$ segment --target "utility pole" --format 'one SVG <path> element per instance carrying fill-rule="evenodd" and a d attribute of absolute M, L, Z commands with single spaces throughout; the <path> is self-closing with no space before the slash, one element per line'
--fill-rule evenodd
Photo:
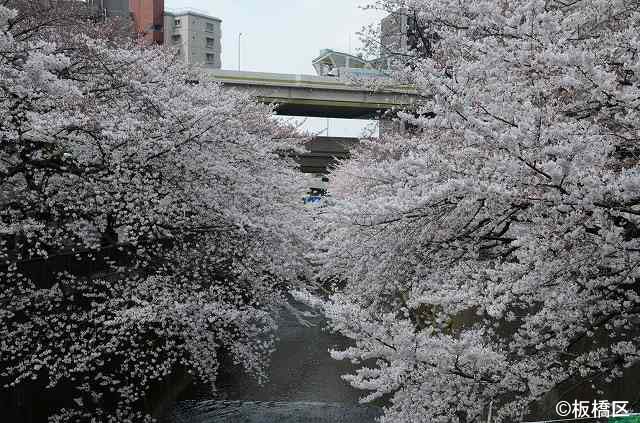
<path fill-rule="evenodd" d="M 241 31 L 238 36 L 238 71 L 242 70 L 241 69 L 241 38 L 243 34 Z"/>

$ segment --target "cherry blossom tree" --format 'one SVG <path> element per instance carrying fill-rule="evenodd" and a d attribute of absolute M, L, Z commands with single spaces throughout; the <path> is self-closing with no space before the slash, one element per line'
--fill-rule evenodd
<path fill-rule="evenodd" d="M 68 12 L 72 2 L 0 2 L 0 393 L 4 396 L 21 389 L 38 397 L 29 407 L 44 409 L 51 421 L 93 421 L 126 422 L 151 420 L 148 394 L 156 385 L 182 368 L 214 388 L 221 351 L 261 380 L 274 342 L 275 316 L 290 287 L 306 270 L 304 259 L 306 218 L 299 199 L 306 182 L 283 152 L 296 147 L 292 131 L 273 120 L 271 107 L 256 103 L 249 95 L 226 90 L 202 73 L 177 63 L 173 52 L 120 39 L 98 37 L 111 29 L 98 25 L 88 33 L 87 14 Z M 62 391 L 65 398 L 48 401 L 48 392 Z"/>
<path fill-rule="evenodd" d="M 322 262 L 321 278 L 332 286 L 330 298 L 308 298 L 324 310 L 333 329 L 352 339 L 355 345 L 332 356 L 362 364 L 359 370 L 345 378 L 354 386 L 370 392 L 363 400 L 389 399 L 383 422 L 485 421 L 490 403 L 494 419 L 512 421 L 528 413 L 531 405 L 554 392 L 564 391 L 572 398 L 579 386 L 605 391 L 638 361 L 640 306 L 640 179 L 638 142 L 640 134 L 640 35 L 640 2 L 625 0 L 556 1 L 552 0 L 457 1 L 451 0 L 384 0 L 372 6 L 406 16 L 414 47 L 397 52 L 394 71 L 399 79 L 414 84 L 427 103 L 420 111 L 401 115 L 419 130 L 369 142 L 331 175 L 330 200 L 318 211 L 322 226 L 317 259 Z"/>

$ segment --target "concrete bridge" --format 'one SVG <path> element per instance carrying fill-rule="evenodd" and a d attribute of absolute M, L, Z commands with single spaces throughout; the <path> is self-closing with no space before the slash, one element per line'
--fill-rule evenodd
<path fill-rule="evenodd" d="M 358 138 L 340 137 L 315 137 L 305 144 L 308 152 L 296 158 L 302 172 L 307 173 L 320 174 L 327 173 L 331 166 L 338 160 L 349 158 L 349 151 L 360 142 Z"/>
<path fill-rule="evenodd" d="M 416 109 L 422 99 L 418 95 L 415 89 L 409 86 L 393 86 L 379 89 L 374 91 L 366 87 L 356 85 L 335 77 L 222 70 L 209 70 L 212 79 L 222 82 L 226 86 L 250 91 L 262 102 L 276 105 L 276 112 L 281 115 L 292 116 L 359 119 L 381 119 L 381 130 L 393 130 L 394 125 L 390 120 L 394 115 L 394 111 Z M 296 158 L 303 172 L 318 174 L 327 173 L 330 166 L 338 159 L 349 158 L 349 150 L 358 143 L 358 138 L 316 137 L 306 144 L 309 152 Z"/>
<path fill-rule="evenodd" d="M 335 77 L 238 71 L 222 70 L 210 70 L 211 77 L 231 87 L 249 90 L 262 102 L 277 104 L 276 111 L 280 115 L 333 118 L 366 119 L 378 119 L 391 110 L 415 109 L 420 100 L 414 88 L 407 86 L 394 86 L 374 90 L 353 84 Z"/>

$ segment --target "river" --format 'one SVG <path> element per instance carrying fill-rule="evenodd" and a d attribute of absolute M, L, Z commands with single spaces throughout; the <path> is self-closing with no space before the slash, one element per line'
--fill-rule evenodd
<path fill-rule="evenodd" d="M 279 320 L 277 351 L 272 356 L 269 381 L 261 387 L 238 369 L 227 364 L 219 380 L 219 388 L 222 398 L 180 401 L 170 411 L 165 422 L 170 423 L 304 423 L 371 423 L 382 413 L 378 407 L 358 404 L 358 398 L 363 394 L 348 385 L 340 376 L 353 370 L 353 366 L 349 363 L 331 359 L 327 351 L 332 348 L 340 349 L 348 345 L 344 338 L 323 330 L 323 322 L 319 317 L 307 319 L 312 325 L 302 325 L 290 311 L 284 310 Z"/>

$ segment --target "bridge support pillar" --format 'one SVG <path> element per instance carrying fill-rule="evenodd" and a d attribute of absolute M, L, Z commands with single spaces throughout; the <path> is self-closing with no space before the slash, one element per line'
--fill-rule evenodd
<path fill-rule="evenodd" d="M 393 119 L 380 118 L 379 121 L 379 136 L 381 137 L 390 136 L 394 134 L 400 135 L 407 133 L 406 123 L 397 118 Z"/>

